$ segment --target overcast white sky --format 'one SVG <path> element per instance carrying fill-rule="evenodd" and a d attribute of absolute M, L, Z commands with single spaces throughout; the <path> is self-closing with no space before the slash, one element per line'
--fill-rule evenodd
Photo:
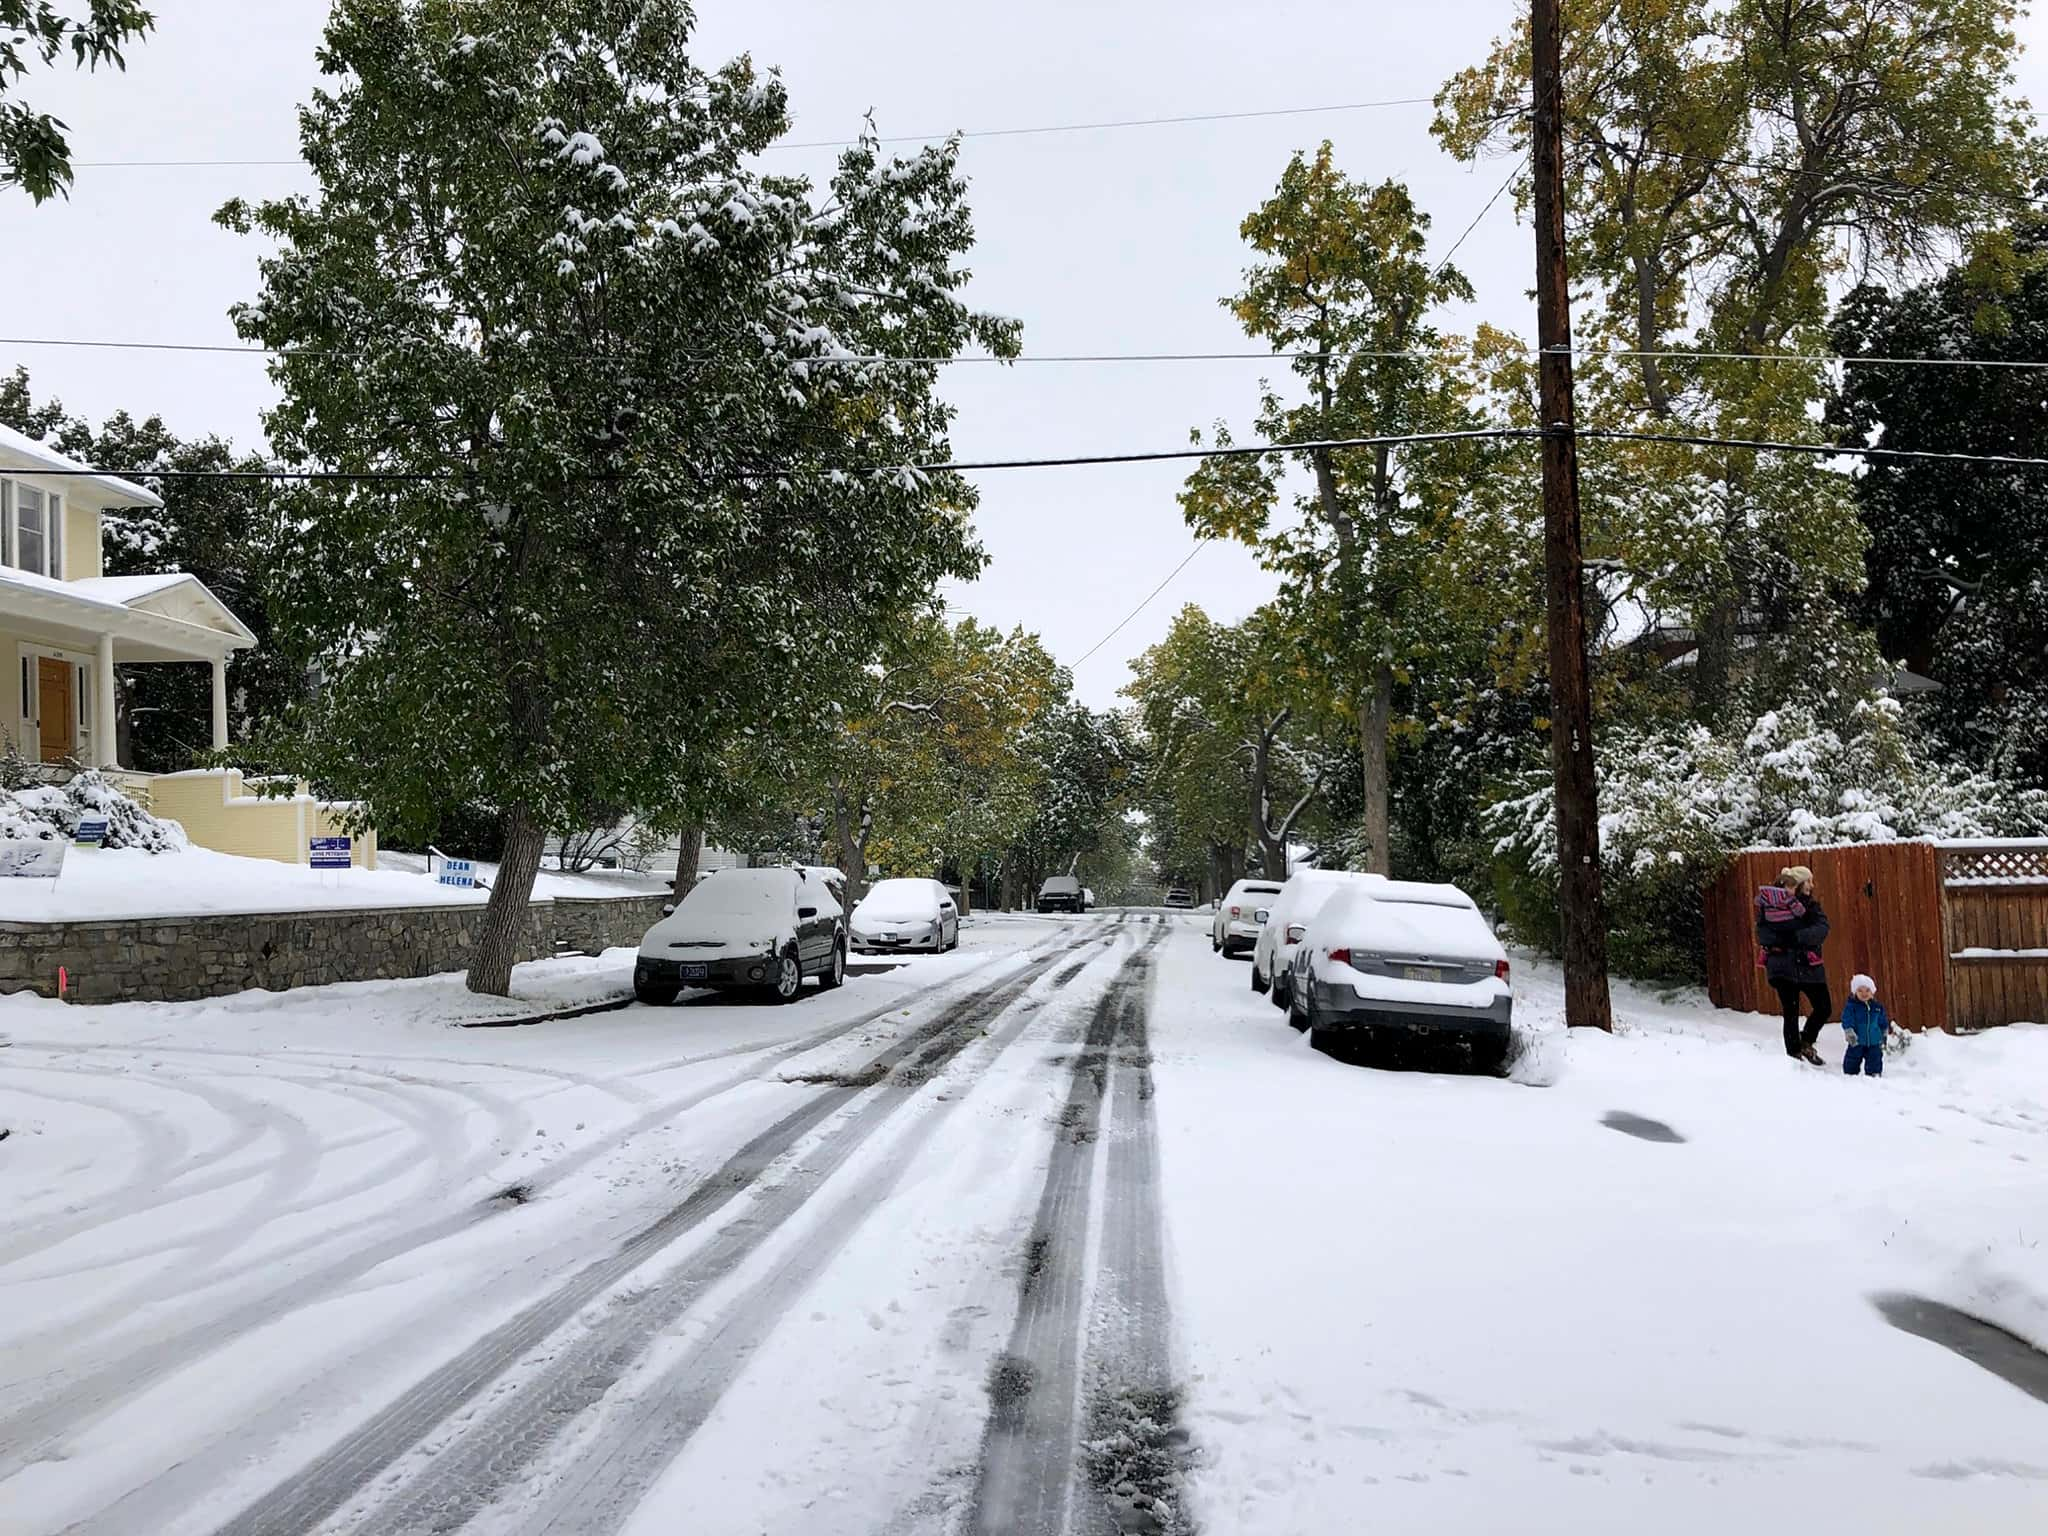
<path fill-rule="evenodd" d="M 959 0 L 703 0 L 696 53 L 707 65 L 744 51 L 786 75 L 799 141 L 848 137 L 871 108 L 885 136 L 1426 97 L 1507 27 L 1518 0 L 1047 0 L 1028 6 L 962 5 Z M 1429 107 L 1417 105 L 1245 121 L 968 140 L 962 153 L 978 227 L 973 301 L 1024 320 L 1026 353 L 1246 350 L 1249 346 L 1216 301 L 1234 290 L 1244 259 L 1237 224 L 1271 189 L 1289 153 L 1329 136 L 1353 176 L 1406 178 L 1446 248 L 1501 185 L 1506 164 L 1457 165 L 1428 136 Z M 297 170 L 207 168 L 81 169 L 70 203 L 33 208 L 19 193 L 0 199 L 0 283 L 7 336 L 233 343 L 225 307 L 254 293 L 254 251 L 209 222 L 221 201 L 306 185 Z M 34 76 L 23 96 L 70 122 L 78 160 L 276 158 L 296 155 L 295 107 L 317 82 L 312 53 L 327 9 L 319 0 L 166 0 L 156 34 L 132 53 L 127 75 Z M 1071 665 L 1193 547 L 1174 499 L 1184 464 L 984 473 L 979 529 L 992 561 L 981 580 L 950 600 L 986 621 L 1031 626 Z M 959 454 L 979 458 L 1175 448 L 1219 416 L 1247 429 L 1261 365 L 1228 362 L 953 368 Z M 0 369 L 27 363 L 39 391 L 96 420 L 118 408 L 162 414 L 179 432 L 257 441 L 271 387 L 252 358 L 0 345 Z M 1270 581 L 1239 547 L 1211 544 L 1142 615 L 1075 671 L 1082 698 L 1113 704 L 1127 665 L 1188 601 L 1233 620 L 1265 598 Z M 1448 322 L 1461 331 L 1480 319 L 1527 332 L 1532 239 L 1504 197 L 1457 255 L 1479 299 Z M 2022 84 L 2040 100 L 2048 23 L 2028 20 Z M 786 152 L 791 167 L 826 173 L 829 152 Z"/>

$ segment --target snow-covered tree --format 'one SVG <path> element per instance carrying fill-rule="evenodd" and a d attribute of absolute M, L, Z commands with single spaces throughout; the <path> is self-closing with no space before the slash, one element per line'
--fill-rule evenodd
<path fill-rule="evenodd" d="M 756 169 L 789 120 L 782 83 L 744 58 L 710 71 L 688 57 L 693 11 L 682 0 L 337 0 L 319 57 L 329 80 L 300 114 L 314 194 L 222 209 L 222 222 L 268 240 L 259 298 L 234 312 L 241 334 L 272 349 L 282 400 L 266 424 L 286 465 L 351 477 L 308 482 L 291 508 L 299 544 L 279 592 L 279 630 L 325 681 L 291 723 L 289 761 L 321 782 L 349 782 L 379 822 L 400 830 L 477 800 L 503 809 L 505 853 L 468 985 L 505 991 L 545 831 L 620 804 L 681 823 L 714 799 L 725 749 L 749 731 L 757 754 L 805 732 L 939 579 L 978 568 L 964 481 L 903 466 L 945 460 L 949 419 L 932 363 L 857 360 L 945 358 L 972 343 L 1014 352 L 1016 324 L 972 313 L 958 297 L 973 232 L 952 144 L 885 161 L 871 136 L 844 154 L 826 187 Z"/>
<path fill-rule="evenodd" d="M 9 95 L 33 66 L 50 67 L 67 54 L 76 68 L 96 69 L 103 64 L 125 70 L 124 46 L 148 34 L 155 24 L 154 14 L 137 0 L 89 0 L 83 17 L 70 14 L 74 7 L 51 0 L 0 0 L 0 187 L 19 186 L 37 203 L 68 192 L 74 176 L 66 123 Z"/>

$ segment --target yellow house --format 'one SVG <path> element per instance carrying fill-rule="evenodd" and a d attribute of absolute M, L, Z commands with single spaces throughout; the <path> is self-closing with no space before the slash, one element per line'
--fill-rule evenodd
<path fill-rule="evenodd" d="M 102 513 L 161 507 L 160 499 L 143 487 L 97 471 L 0 425 L 0 665 L 8 669 L 0 686 L 0 727 L 24 756 L 58 772 L 71 763 L 101 768 L 155 813 L 183 821 L 193 843 L 301 863 L 308 861 L 308 839 L 337 830 L 337 808 L 299 794 L 278 801 L 249 794 L 232 769 L 161 776 L 138 774 L 119 764 L 115 709 L 116 665 L 176 662 L 211 664 L 211 743 L 216 752 L 228 747 L 227 657 L 257 643 L 248 628 L 199 580 L 182 572 L 111 577 L 102 573 Z M 374 864 L 374 837 L 357 841 L 357 861 Z"/>

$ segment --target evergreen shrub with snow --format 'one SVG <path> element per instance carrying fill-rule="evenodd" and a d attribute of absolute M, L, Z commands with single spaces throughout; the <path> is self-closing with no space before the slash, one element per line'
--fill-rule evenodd
<path fill-rule="evenodd" d="M 188 843 L 179 823 L 154 817 L 115 787 L 99 771 L 82 772 L 63 785 L 34 785 L 22 788 L 0 788 L 0 840 L 71 841 L 82 819 L 103 818 L 108 825 L 104 847 L 160 853 L 182 851 Z"/>
<path fill-rule="evenodd" d="M 1933 757 L 1915 737 L 1896 700 L 1880 698 L 1858 701 L 1833 722 L 1806 705 L 1787 705 L 1762 714 L 1742 736 L 1720 735 L 1694 722 L 1654 729 L 1619 728 L 1599 742 L 1600 825 L 1614 963 L 1627 973 L 1674 978 L 1704 975 L 1701 895 L 1732 853 L 1749 846 L 1808 846 L 1927 837 L 2033 836 L 2048 833 L 2048 793 L 2007 783 Z M 1554 939 L 1557 867 L 1554 813 L 1549 772 L 1534 770 L 1485 813 L 1505 872 L 1505 904 L 1521 937 L 1542 945 Z"/>

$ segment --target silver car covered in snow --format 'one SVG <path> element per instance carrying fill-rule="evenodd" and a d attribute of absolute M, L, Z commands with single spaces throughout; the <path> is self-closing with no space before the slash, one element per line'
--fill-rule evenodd
<path fill-rule="evenodd" d="M 1453 885 L 1382 880 L 1341 890 L 1315 915 L 1292 960 L 1289 1020 L 1325 1046 L 1343 1038 L 1424 1037 L 1466 1045 L 1478 1065 L 1496 1068 L 1507 1055 L 1513 1004 L 1507 954 L 1471 898 Z"/>

